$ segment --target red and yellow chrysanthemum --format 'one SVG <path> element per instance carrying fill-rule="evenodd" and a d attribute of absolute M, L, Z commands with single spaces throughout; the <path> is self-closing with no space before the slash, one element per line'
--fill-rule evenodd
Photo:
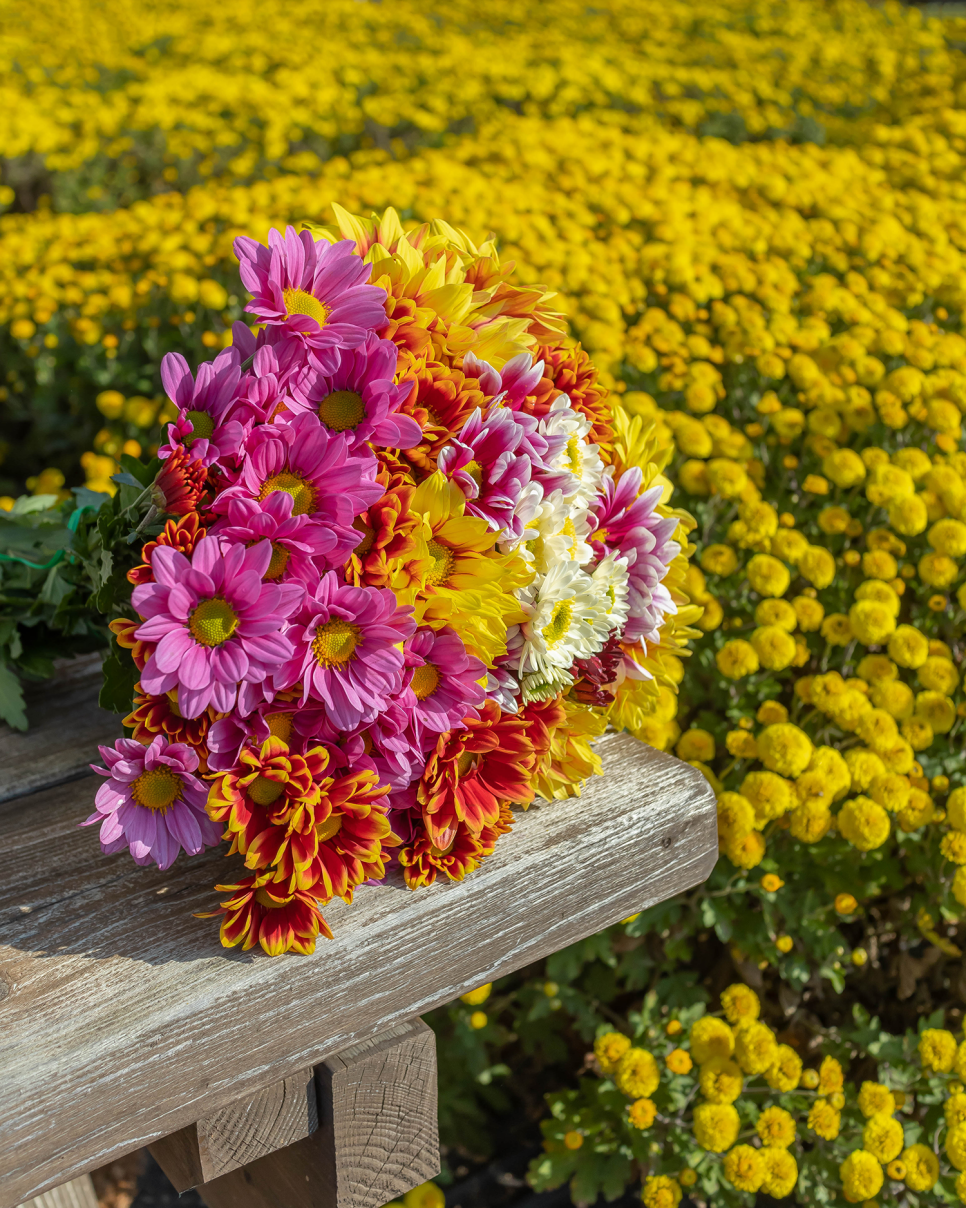
<path fill-rule="evenodd" d="M 248 876 L 235 884 L 216 885 L 216 891 L 231 893 L 231 897 L 220 904 L 217 910 L 200 914 L 196 917 L 208 918 L 223 914 L 220 932 L 222 946 L 231 947 L 241 944 L 244 952 L 259 944 L 269 956 L 292 952 L 312 954 L 319 934 L 331 940 L 332 933 L 321 912 L 319 903 L 311 893 L 300 891 L 290 894 L 272 880 L 272 872 Z"/>
<path fill-rule="evenodd" d="M 483 858 L 483 849 L 479 838 L 473 835 L 465 824 L 457 824 L 450 842 L 443 847 L 436 846 L 423 825 L 417 824 L 417 833 L 413 840 L 399 851 L 399 860 L 404 872 L 404 879 L 411 890 L 432 885 L 440 875 L 452 881 L 460 881 L 469 873 L 477 868 Z"/>
<path fill-rule="evenodd" d="M 486 410 L 486 404 L 480 381 L 432 360 L 421 360 L 414 363 L 401 381 L 414 381 L 415 389 L 399 410 L 413 417 L 422 429 L 422 439 L 416 447 L 403 451 L 403 455 L 423 474 L 431 474 L 436 468 L 438 455 L 443 446 L 459 433 L 475 409 Z"/>
<path fill-rule="evenodd" d="M 151 553 L 159 546 L 169 546 L 177 550 L 189 558 L 198 542 L 206 535 L 206 530 L 202 525 L 199 513 L 193 512 L 174 520 L 167 520 L 162 531 L 155 540 L 146 543 L 142 548 L 141 554 L 142 562 L 127 573 L 127 580 L 135 585 L 152 582 L 153 576 L 150 564 Z"/>
<path fill-rule="evenodd" d="M 427 553 L 415 532 L 421 523 L 420 518 L 413 514 L 410 507 L 415 487 L 401 484 L 391 490 L 354 520 L 354 527 L 363 534 L 363 539 L 348 558 L 344 572 L 346 581 L 355 586 L 404 589 L 420 581 L 430 565 Z"/>
<path fill-rule="evenodd" d="M 437 848 L 447 849 L 462 822 L 473 836 L 479 836 L 484 827 L 495 825 L 499 819 L 501 806 L 510 803 L 529 804 L 535 794 L 531 783 L 536 758 L 527 720 L 511 714 L 503 714 L 495 702 L 488 700 L 479 708 L 479 719 L 467 717 L 464 729 L 442 733 L 429 757 L 417 790 L 417 798 L 428 835 Z"/>
<path fill-rule="evenodd" d="M 140 620 L 131 620 L 121 617 L 109 622 L 108 627 L 114 634 L 118 646 L 131 652 L 132 658 L 138 670 L 142 672 L 155 647 L 155 643 L 147 642 L 139 639 L 134 636 L 136 630 L 144 623 Z"/>
<path fill-rule="evenodd" d="M 375 772 L 363 769 L 353 774 L 324 782 L 322 789 L 322 799 L 317 810 L 318 853 L 311 870 L 315 874 L 314 891 L 325 900 L 336 896 L 351 903 L 354 889 L 368 879 L 384 878 L 389 849 L 399 846 L 400 840 L 393 834 L 387 814 L 386 801 L 389 786 L 380 784 Z"/>

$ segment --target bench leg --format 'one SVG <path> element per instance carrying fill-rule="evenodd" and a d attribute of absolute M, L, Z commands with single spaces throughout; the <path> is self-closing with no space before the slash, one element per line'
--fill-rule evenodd
<path fill-rule="evenodd" d="M 311 1136 L 202 1185 L 198 1191 L 209 1208 L 378 1208 L 439 1173 L 435 1036 L 420 1019 L 391 1028 L 328 1059 L 315 1069 L 320 1126 Z"/>
<path fill-rule="evenodd" d="M 90 1176 L 86 1174 L 29 1200 L 18 1208 L 98 1208 L 98 1202 Z"/>

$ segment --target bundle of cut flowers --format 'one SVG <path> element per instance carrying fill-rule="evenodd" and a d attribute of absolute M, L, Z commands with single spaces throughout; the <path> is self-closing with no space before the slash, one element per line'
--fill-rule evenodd
<path fill-rule="evenodd" d="M 103 580 L 114 609 L 104 700 L 125 711 L 130 736 L 104 748 L 95 813 L 103 849 L 162 867 L 225 840 L 245 864 L 218 908 L 223 944 L 311 953 L 318 935 L 332 936 L 320 907 L 383 879 L 395 864 L 413 889 L 471 873 L 514 823 L 511 807 L 575 794 L 601 763 L 590 744 L 609 724 L 635 729 L 673 673 L 695 609 L 683 593 L 690 517 L 670 508 L 655 441 L 640 421 L 614 415 L 586 353 L 565 342 L 563 321 L 542 287 L 515 284 L 490 242 L 478 247 L 442 222 L 405 233 L 395 211 L 368 222 L 338 210 L 340 228 L 271 231 L 267 247 L 245 236 L 234 243 L 256 328 L 236 323 L 232 345 L 195 372 L 174 352 L 162 364 L 163 385 L 177 411 L 151 468 L 127 458 L 116 497 L 97 514 L 101 542 L 141 521 L 112 552 L 141 547 L 138 563 Z"/>

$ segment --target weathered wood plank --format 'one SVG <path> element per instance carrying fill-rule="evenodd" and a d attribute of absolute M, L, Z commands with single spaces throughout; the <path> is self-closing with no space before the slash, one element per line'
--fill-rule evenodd
<path fill-rule="evenodd" d="M 439 1173 L 435 1045 L 434 1033 L 417 1019 L 395 1027 L 326 1059 L 316 1070 L 322 1120 L 320 1129 L 311 1137 L 199 1188 L 208 1208 L 378 1208 Z"/>
<path fill-rule="evenodd" d="M 0 976 L 10 991 L 0 1004 L 0 1119 L 0 1208 L 7 1207 L 179 1129 L 400 1021 L 407 1020 L 705 879 L 718 853 L 713 795 L 699 772 L 622 734 L 600 741 L 606 774 L 589 785 L 582 799 L 539 804 L 523 815 L 482 868 L 459 884 L 440 884 L 413 894 L 398 883 L 361 890 L 351 908 L 336 902 L 325 911 L 337 935 L 310 957 L 271 958 L 220 949 L 214 924 L 191 917 L 213 903 L 211 886 L 233 867 L 217 852 L 185 861 L 164 873 L 100 854 L 94 829 L 77 830 L 93 798 L 94 780 L 61 786 L 0 807 Z"/>
<path fill-rule="evenodd" d="M 91 774 L 89 764 L 98 758 L 98 743 L 111 743 L 124 733 L 120 716 L 99 708 L 97 698 L 101 680 L 101 656 L 95 654 L 64 661 L 59 667 L 56 680 L 29 686 L 25 692 L 30 729 L 24 733 L 16 732 L 0 722 L 0 802 Z"/>
<path fill-rule="evenodd" d="M 319 1122 L 314 1070 L 309 1067 L 255 1094 L 232 1104 L 149 1146 L 152 1154 L 179 1193 L 215 1179 L 304 1138 L 316 1131 Z"/>
<path fill-rule="evenodd" d="M 19 1206 L 19 1208 L 100 1208 L 90 1176 L 86 1174 L 44 1193 Z"/>

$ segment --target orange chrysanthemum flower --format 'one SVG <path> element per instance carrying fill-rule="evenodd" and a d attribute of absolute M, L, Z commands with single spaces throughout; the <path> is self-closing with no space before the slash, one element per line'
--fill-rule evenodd
<path fill-rule="evenodd" d="M 521 715 L 528 724 L 528 737 L 533 746 L 535 755 L 534 776 L 543 774 L 549 767 L 551 761 L 553 738 L 557 729 L 566 723 L 567 717 L 566 710 L 563 704 L 562 693 L 547 700 L 530 702 L 522 711 Z"/>
<path fill-rule="evenodd" d="M 431 842 L 440 849 L 448 849 L 456 833 L 458 823 L 464 823 L 473 835 L 479 835 L 483 827 L 495 825 L 500 816 L 500 805 L 507 803 L 528 804 L 534 797 L 531 779 L 536 759 L 533 743 L 528 735 L 529 725 L 524 718 L 502 713 L 495 702 L 488 700 L 481 706 L 479 719 L 466 718 L 464 729 L 442 733 L 428 759 L 416 793 Z"/>
<path fill-rule="evenodd" d="M 446 443 L 461 431 L 466 421 L 475 409 L 486 410 L 485 398 L 478 379 L 465 376 L 460 370 L 448 367 L 432 360 L 421 360 L 415 364 L 403 380 L 414 379 L 416 388 L 399 412 L 413 416 L 423 430 L 422 440 L 415 448 L 402 451 L 404 455 L 423 475 L 435 472 L 439 452 Z"/>
<path fill-rule="evenodd" d="M 322 783 L 322 800 L 317 808 L 318 855 L 309 871 L 315 873 L 314 891 L 323 901 L 337 896 L 351 904 L 354 889 L 368 878 L 383 879 L 388 849 L 399 846 L 401 841 L 392 833 L 386 806 L 387 785 L 381 785 L 375 772 L 361 769 L 356 773 Z"/>
<path fill-rule="evenodd" d="M 414 490 L 412 486 L 399 486 L 391 490 L 353 521 L 354 527 L 363 534 L 363 539 L 348 558 L 344 571 L 346 580 L 353 585 L 383 588 L 392 588 L 396 578 L 408 558 L 413 562 L 413 556 L 418 554 L 418 543 L 414 533 L 421 520 L 409 511 Z M 432 562 L 427 558 L 417 556 L 412 575 L 405 575 L 406 586 L 411 578 L 420 579 Z"/>
<path fill-rule="evenodd" d="M 207 918 L 223 914 L 220 932 L 222 945 L 232 947 L 241 943 L 245 952 L 259 943 L 268 955 L 273 956 L 292 951 L 308 955 L 314 952 L 316 939 L 320 934 L 330 940 L 333 934 L 321 913 L 317 900 L 309 893 L 301 891 L 286 895 L 282 886 L 272 883 L 272 873 L 265 873 L 244 878 L 236 884 L 215 886 L 217 891 L 231 893 L 232 897 L 220 904 L 217 910 L 195 916 Z"/>
<path fill-rule="evenodd" d="M 574 410 L 586 416 L 593 425 L 590 437 L 600 448 L 603 461 L 610 465 L 613 456 L 614 432 L 611 422 L 607 390 L 598 384 L 598 372 L 585 351 L 578 345 L 567 347 L 539 347 L 534 354 L 534 360 L 544 360 L 544 375 L 522 408 L 537 417 L 545 416 L 555 399 L 562 393 L 567 395 Z"/>
<path fill-rule="evenodd" d="M 438 318 L 435 313 L 427 308 L 420 308 L 414 298 L 396 296 L 387 288 L 386 309 L 388 324 L 377 332 L 380 337 L 392 341 L 399 350 L 399 367 L 410 364 L 432 352 L 432 341 L 429 328 Z M 385 278 L 380 281 L 385 289 L 388 283 Z"/>
<path fill-rule="evenodd" d="M 206 530 L 201 524 L 199 513 L 193 512 L 176 520 L 168 520 L 163 529 L 156 539 L 145 544 L 141 550 L 142 563 L 127 573 L 127 580 L 133 584 L 137 585 L 154 581 L 150 563 L 150 556 L 158 546 L 169 546 L 190 557 L 196 545 L 206 534 Z"/>
<path fill-rule="evenodd" d="M 131 737 L 147 746 L 160 732 L 171 741 L 186 743 L 198 754 L 201 772 L 207 771 L 207 761 L 208 749 L 205 741 L 210 726 L 216 715 L 210 707 L 195 719 L 185 719 L 178 710 L 176 690 L 160 696 L 153 696 L 144 692 L 138 682 L 133 702 L 134 708 L 123 720 L 123 726 L 133 729 Z"/>
<path fill-rule="evenodd" d="M 144 623 L 140 620 L 129 620 L 125 618 L 117 618 L 109 622 L 108 628 L 114 633 L 118 646 L 131 652 L 134 663 L 139 671 L 143 671 L 146 663 L 155 648 L 155 644 L 137 639 L 134 635 L 135 631 Z"/>
<path fill-rule="evenodd" d="M 412 842 L 402 848 L 399 854 L 399 861 L 403 868 L 406 884 L 412 889 L 433 885 L 438 876 L 444 876 L 453 881 L 460 881 L 469 873 L 478 867 L 484 854 L 481 841 L 471 833 L 464 823 L 458 824 L 449 843 L 443 847 L 436 846 L 422 824 L 417 822 L 415 826 L 416 834 Z"/>

